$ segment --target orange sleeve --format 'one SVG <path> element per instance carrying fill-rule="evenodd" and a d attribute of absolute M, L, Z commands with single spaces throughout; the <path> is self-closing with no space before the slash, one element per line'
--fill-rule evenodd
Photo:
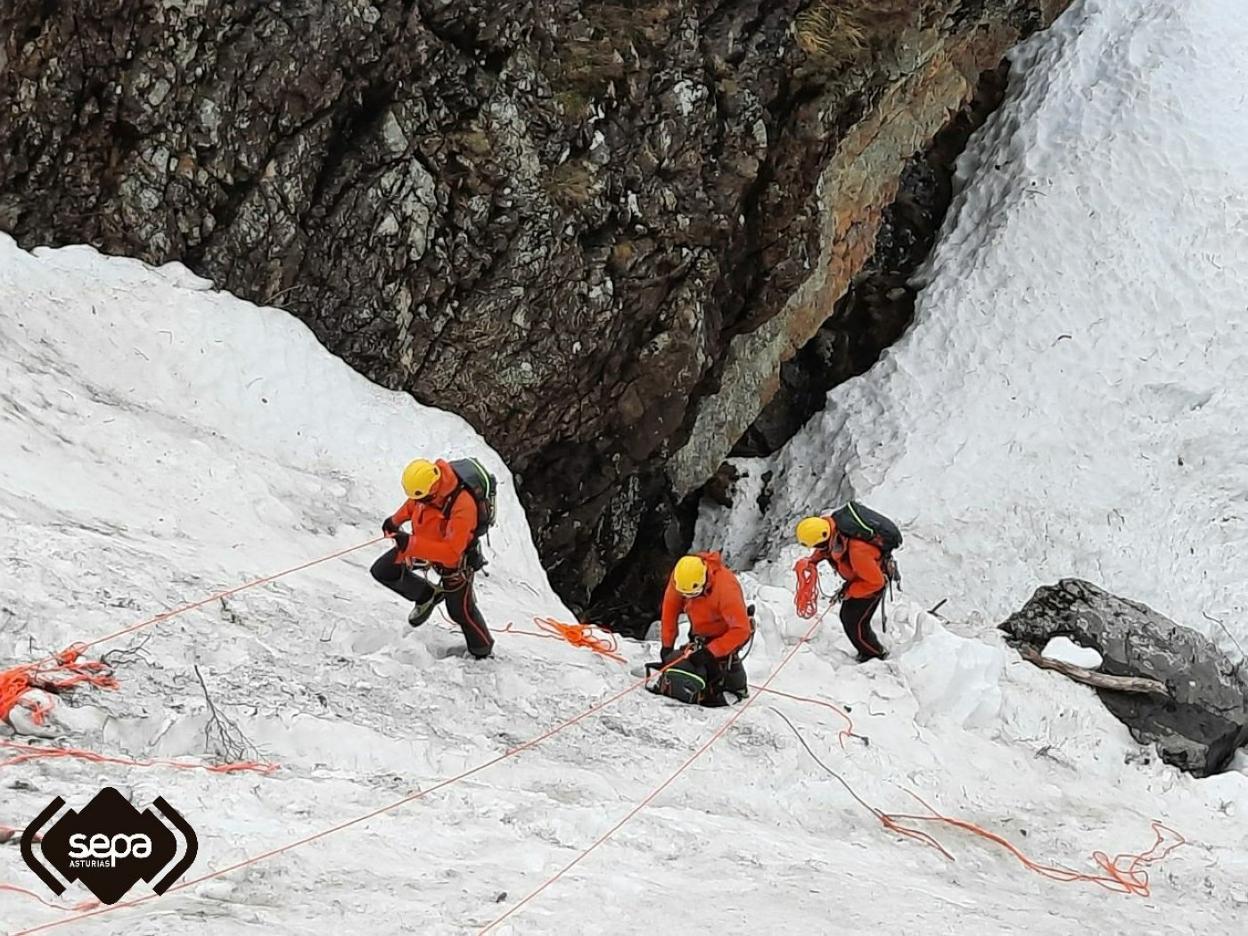
<path fill-rule="evenodd" d="M 390 519 L 396 526 L 400 526 L 405 522 L 410 520 L 414 506 L 414 502 L 410 500 L 405 500 L 395 513 L 391 515 Z"/>
<path fill-rule="evenodd" d="M 851 568 L 855 576 L 846 593 L 850 598 L 866 597 L 874 594 L 885 587 L 886 580 L 880 564 L 880 551 L 872 545 L 856 540 L 850 540 L 848 546 L 848 556 Z"/>
<path fill-rule="evenodd" d="M 661 622 L 661 646 L 666 647 L 673 647 L 678 634 L 678 618 L 683 606 L 683 600 L 669 579 L 662 603 Z"/>
<path fill-rule="evenodd" d="M 727 656 L 744 645 L 750 637 L 750 624 L 742 590 L 736 578 L 721 571 L 720 576 L 724 581 L 717 581 L 714 593 L 717 599 L 717 609 L 729 627 L 724 633 L 708 642 L 705 647 L 714 657 L 722 658 Z"/>
<path fill-rule="evenodd" d="M 477 523 L 477 508 L 471 493 L 465 490 L 457 496 L 447 521 L 445 536 L 437 539 L 414 531 L 403 559 L 419 559 L 449 567 L 457 566 L 470 543 Z"/>

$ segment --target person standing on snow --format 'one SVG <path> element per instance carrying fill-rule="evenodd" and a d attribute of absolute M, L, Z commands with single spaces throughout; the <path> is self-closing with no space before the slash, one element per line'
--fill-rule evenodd
<path fill-rule="evenodd" d="M 748 694 L 746 674 L 738 652 L 752 638 L 753 626 L 738 579 L 723 563 L 718 552 L 701 552 L 682 557 L 676 564 L 666 588 L 661 610 L 661 659 L 664 666 L 680 655 L 675 648 L 680 613 L 684 613 L 690 621 L 690 644 L 683 650 L 689 654 L 660 674 L 653 691 L 689 702 L 712 706 L 725 706 L 724 690 L 743 698 Z"/>
<path fill-rule="evenodd" d="M 796 529 L 797 540 L 803 545 L 814 550 L 809 559 L 814 564 L 824 560 L 835 569 L 845 583 L 839 594 L 841 600 L 840 615 L 845 633 L 857 651 L 859 663 L 888 657 L 870 623 L 875 611 L 880 607 L 888 581 L 883 550 L 873 542 L 848 536 L 839 531 L 834 516 L 808 516 L 799 522 Z"/>
<path fill-rule="evenodd" d="M 403 472 L 402 484 L 408 499 L 382 525 L 384 534 L 396 543 L 372 565 L 370 572 L 376 580 L 415 605 L 407 618 L 412 627 L 420 627 L 431 615 L 443 599 L 450 617 L 462 629 L 469 653 L 476 658 L 490 657 L 494 641 L 474 599 L 473 577 L 482 564 L 477 539 L 479 515 L 478 500 L 448 461 L 419 459 L 410 463 Z M 413 571 L 414 567 L 429 568 L 438 573 L 439 585 Z M 411 533 L 400 527 L 410 521 Z"/>

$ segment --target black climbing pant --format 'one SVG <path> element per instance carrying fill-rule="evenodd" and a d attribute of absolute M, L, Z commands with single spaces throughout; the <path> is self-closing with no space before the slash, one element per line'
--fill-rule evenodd
<path fill-rule="evenodd" d="M 708 668 L 687 660 L 675 665 L 669 670 L 670 676 L 660 675 L 654 685 L 650 687 L 651 691 L 674 698 L 680 701 L 711 707 L 721 707 L 729 704 L 723 693 L 732 693 L 739 700 L 748 696 L 748 678 L 738 652 L 734 651 L 728 658 L 716 659 Z M 692 681 L 684 674 L 689 674 L 693 677 Z"/>
<path fill-rule="evenodd" d="M 474 571 L 468 570 L 446 570 L 441 573 L 441 584 L 436 586 L 397 561 L 398 549 L 392 548 L 375 561 L 370 571 L 376 580 L 416 606 L 409 621 L 413 626 L 420 626 L 432 615 L 439 602 L 445 601 L 447 612 L 463 633 L 469 652 L 475 657 L 482 658 L 490 655 L 494 641 L 475 601 L 473 586 Z"/>
<path fill-rule="evenodd" d="M 869 622 L 883 599 L 885 591 L 881 590 L 875 594 L 859 598 L 848 598 L 843 601 L 840 608 L 840 615 L 844 630 L 848 638 L 858 652 L 860 659 L 864 660 L 882 657 L 885 653 Z"/>

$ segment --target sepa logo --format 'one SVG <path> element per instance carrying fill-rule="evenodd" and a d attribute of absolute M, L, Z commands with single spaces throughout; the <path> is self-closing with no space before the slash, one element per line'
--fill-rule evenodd
<path fill-rule="evenodd" d="M 58 897 L 77 879 L 103 903 L 113 905 L 130 891 L 140 879 L 149 883 L 161 875 L 151 888 L 161 895 L 193 864 L 199 846 L 193 828 L 159 795 L 152 804 L 174 829 L 170 830 L 149 808 L 140 813 L 116 789 L 104 787 L 80 813 L 71 809 L 61 812 L 66 802 L 57 796 L 24 831 L 20 847 L 25 861 Z M 186 841 L 182 857 L 177 857 L 180 849 L 175 831 Z M 40 839 L 41 830 L 56 818 L 55 822 Z"/>

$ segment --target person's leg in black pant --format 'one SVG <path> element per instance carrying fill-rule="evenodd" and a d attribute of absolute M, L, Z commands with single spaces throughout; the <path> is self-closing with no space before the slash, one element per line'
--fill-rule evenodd
<path fill-rule="evenodd" d="M 723 689 L 741 698 L 748 697 L 748 678 L 743 665 L 739 657 L 739 651 L 734 651 L 729 658 L 726 665 L 726 670 L 723 680 Z"/>
<path fill-rule="evenodd" d="M 391 549 L 376 560 L 370 570 L 374 579 L 410 602 L 415 606 L 408 619 L 412 627 L 417 627 L 424 623 L 433 612 L 442 596 L 440 592 L 423 577 L 414 574 L 397 560 L 398 551 L 397 547 Z"/>
<path fill-rule="evenodd" d="M 860 661 L 883 657 L 885 653 L 871 626 L 870 620 L 883 599 L 883 590 L 875 594 L 860 598 L 847 598 L 841 603 L 840 616 L 845 632 L 850 641 L 858 652 Z"/>
<path fill-rule="evenodd" d="M 454 622 L 461 628 L 469 651 L 474 657 L 483 658 L 490 656 L 494 642 L 489 630 L 476 605 L 473 587 L 474 572 L 469 571 L 456 571 L 445 575 L 442 579 L 447 611 Z"/>

